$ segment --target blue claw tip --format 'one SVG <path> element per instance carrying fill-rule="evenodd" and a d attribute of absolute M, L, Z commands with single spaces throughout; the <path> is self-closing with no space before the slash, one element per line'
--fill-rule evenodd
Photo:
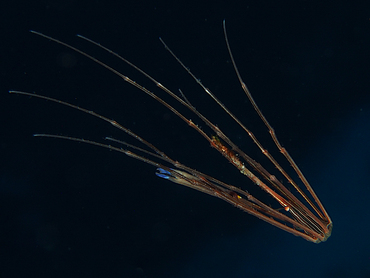
<path fill-rule="evenodd" d="M 161 168 L 157 168 L 157 171 L 159 171 L 155 173 L 158 177 L 166 179 L 169 179 L 171 175 L 172 174 L 168 171 Z"/>

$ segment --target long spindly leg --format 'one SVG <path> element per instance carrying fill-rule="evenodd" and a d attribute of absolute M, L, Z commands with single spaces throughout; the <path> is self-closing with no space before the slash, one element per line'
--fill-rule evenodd
<path fill-rule="evenodd" d="M 263 152 L 273 163 L 278 169 L 304 198 L 316 212 L 322 220 L 327 222 L 327 227 L 330 232 L 332 228 L 332 222 L 329 216 L 324 207 L 300 169 L 288 152 L 280 143 L 273 128 L 261 111 L 251 94 L 241 76 L 232 53 L 227 34 L 226 29 L 226 24 L 223 20 L 223 27 L 225 39 L 230 58 L 232 62 L 235 72 L 243 90 L 257 113 L 268 129 L 268 131 L 272 138 L 279 151 L 283 154 L 307 189 L 320 209 L 319 211 L 312 202 L 301 189 L 293 180 L 275 160 L 270 153 L 269 153 L 260 146 L 259 147 Z"/>

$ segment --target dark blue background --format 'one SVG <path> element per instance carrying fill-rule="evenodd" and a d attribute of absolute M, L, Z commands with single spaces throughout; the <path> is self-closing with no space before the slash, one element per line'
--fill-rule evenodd
<path fill-rule="evenodd" d="M 369 80 L 370 22 L 370 5 L 368 1 L 337 1 L 327 5 L 321 1 L 213 1 L 185 2 L 143 1 L 3 1 L 0 5 L 0 108 L 1 118 L 0 141 L 0 241 L 2 277 L 346 277 L 370 277 L 369 207 L 369 168 L 370 84 Z M 157 38 L 161 36 L 182 60 L 261 140 L 275 154 L 266 129 L 255 115 L 242 92 L 229 61 L 222 32 L 222 19 L 226 19 L 230 42 L 241 73 L 259 105 L 276 130 L 280 140 L 288 149 L 313 186 L 334 221 L 333 235 L 327 242 L 316 245 L 277 229 L 217 199 L 160 179 L 154 175 L 155 168 L 105 149 L 63 140 L 31 137 L 35 133 L 63 134 L 104 142 L 105 135 L 135 142 L 108 124 L 77 111 L 43 100 L 8 94 L 7 90 L 21 90 L 55 97 L 95 111 L 116 120 L 153 143 L 173 158 L 224 181 L 258 194 L 260 190 L 235 170 L 195 132 L 150 98 L 94 63 L 63 47 L 27 32 L 33 29 L 65 41 L 103 60 L 146 87 L 160 93 L 156 87 L 131 68 L 73 35 L 82 34 L 103 44 L 123 55 L 174 91 L 181 88 L 195 106 L 225 131 L 246 152 L 262 163 L 266 161 L 247 136 L 226 117 L 164 49 Z"/>

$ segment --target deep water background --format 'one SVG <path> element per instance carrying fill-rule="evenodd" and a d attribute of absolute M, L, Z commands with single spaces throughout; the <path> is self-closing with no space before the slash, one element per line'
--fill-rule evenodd
<path fill-rule="evenodd" d="M 319 277 L 370 277 L 369 201 L 370 107 L 369 57 L 370 41 L 370 5 L 368 1 L 339 1 L 328 3 L 320 1 L 234 1 L 165 2 L 161 1 L 3 1 L 0 5 L 1 42 L 0 47 L 0 229 L 1 277 Z M 221 23 L 225 18 L 231 46 L 241 74 L 263 112 L 275 129 L 280 141 L 287 148 L 310 182 L 333 220 L 333 233 L 326 243 L 313 244 L 284 232 L 245 213 L 220 200 L 155 177 L 155 168 L 106 149 L 69 141 L 31 137 L 35 133 L 61 134 L 104 142 L 104 136 L 110 136 L 133 143 L 132 139 L 100 120 L 63 106 L 34 98 L 7 94 L 10 89 L 34 92 L 67 101 L 114 119 L 151 142 L 176 160 L 236 186 L 246 189 L 269 204 L 270 200 L 248 180 L 242 176 L 195 132 L 159 104 L 105 69 L 64 47 L 30 33 L 31 28 L 69 43 L 102 60 L 147 88 L 162 95 L 158 88 L 134 70 L 103 51 L 77 38 L 74 34 L 82 34 L 118 52 L 175 92 L 181 89 L 192 103 L 245 151 L 264 165 L 268 165 L 264 157 L 245 134 L 215 105 L 166 51 L 157 38 L 161 36 L 192 72 L 245 123 L 281 162 L 283 158 L 276 152 L 267 132 L 245 97 L 238 83 L 225 47 Z M 204 127 L 194 116 L 177 106 L 183 112 Z"/>

